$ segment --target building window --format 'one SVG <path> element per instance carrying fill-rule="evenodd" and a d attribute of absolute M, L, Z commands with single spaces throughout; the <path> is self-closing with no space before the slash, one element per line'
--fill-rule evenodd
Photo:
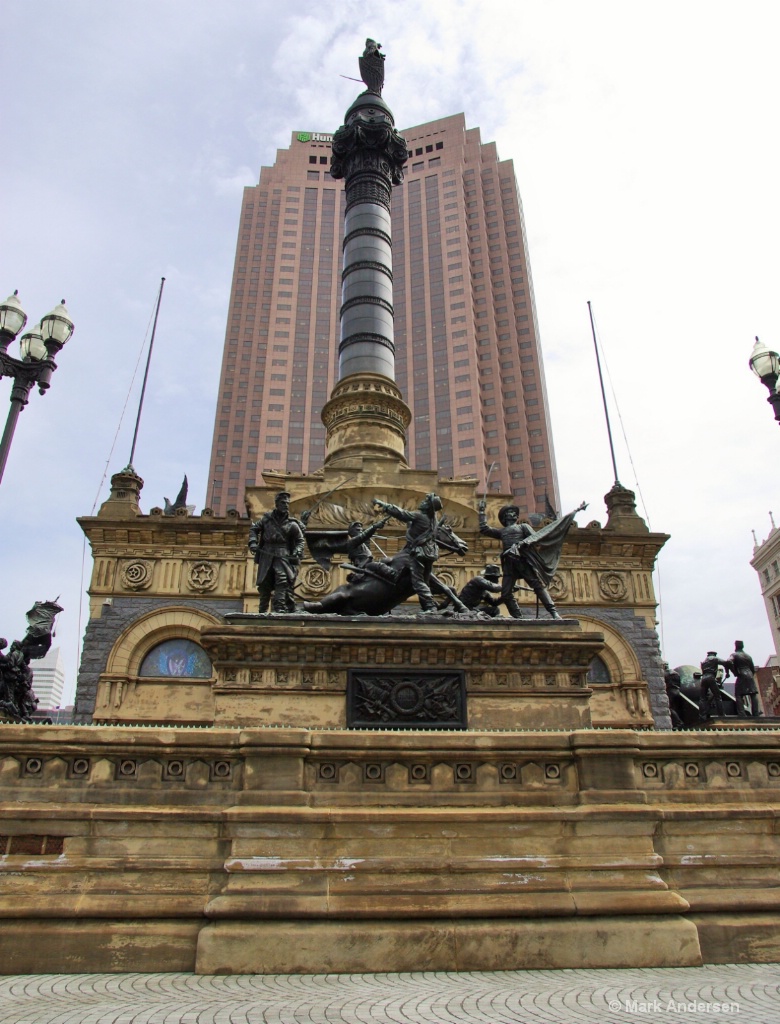
<path fill-rule="evenodd" d="M 600 685 L 609 684 L 611 681 L 609 670 L 604 661 L 600 657 L 596 656 L 591 661 L 586 678 L 589 685 Z"/>
<path fill-rule="evenodd" d="M 153 648 L 144 658 L 139 670 L 139 677 L 172 677 L 209 678 L 213 675 L 211 663 L 205 651 L 191 639 L 175 638 L 164 641 Z"/>

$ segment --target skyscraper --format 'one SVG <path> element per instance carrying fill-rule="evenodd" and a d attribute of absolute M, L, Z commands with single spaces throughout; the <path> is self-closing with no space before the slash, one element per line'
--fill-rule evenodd
<path fill-rule="evenodd" d="M 65 680 L 64 664 L 59 646 L 49 650 L 43 657 L 33 663 L 33 690 L 38 699 L 40 710 L 60 708 Z"/>
<path fill-rule="evenodd" d="M 558 490 L 523 217 L 511 159 L 500 162 L 494 143 L 482 144 L 479 129 L 467 129 L 460 113 L 403 131 L 409 151 L 405 183 L 393 189 L 392 208 L 396 380 L 414 416 L 408 434 L 408 462 L 419 469 L 436 469 L 442 477 L 477 477 L 484 487 L 490 466 L 490 490 L 512 493 L 523 511 L 544 511 L 547 497 L 558 508 Z M 245 486 L 255 484 L 263 470 L 311 473 L 323 464 L 326 434 L 319 415 L 337 378 L 344 193 L 341 184 L 329 176 L 331 135 L 294 132 L 289 149 L 278 151 L 274 167 L 263 167 L 258 185 L 245 188 L 237 248 L 211 458 L 209 502 L 217 510 L 241 506 Z"/>

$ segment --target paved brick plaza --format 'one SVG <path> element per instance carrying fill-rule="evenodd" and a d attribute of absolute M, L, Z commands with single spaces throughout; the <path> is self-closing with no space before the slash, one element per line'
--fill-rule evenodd
<path fill-rule="evenodd" d="M 564 1024 L 642 1021 L 708 1024 L 715 1020 L 732 1019 L 747 1024 L 780 1023 L 780 964 L 761 965 L 711 965 L 699 968 L 358 975 L 282 976 L 199 976 L 187 974 L 59 975 L 0 977 L 0 1024 L 307 1024 L 364 1024 L 515 1024 Z"/>

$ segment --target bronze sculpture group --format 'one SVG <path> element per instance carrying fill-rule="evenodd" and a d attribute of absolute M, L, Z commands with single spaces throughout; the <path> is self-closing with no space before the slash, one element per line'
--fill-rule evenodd
<path fill-rule="evenodd" d="M 701 671 L 694 672 L 691 682 L 682 682 L 679 672 L 670 670 L 665 666 L 665 684 L 673 728 L 682 729 L 695 727 L 715 717 L 759 717 L 761 713 L 759 703 L 755 664 L 751 656 L 746 652 L 742 641 L 736 641 L 734 650 L 728 659 L 720 659 L 715 651 L 709 651 L 701 664 Z M 734 677 L 734 693 L 730 693 L 723 685 L 729 676 Z"/>
<path fill-rule="evenodd" d="M 290 495 L 284 491 L 276 495 L 274 509 L 250 525 L 249 546 L 258 567 L 259 612 L 283 614 L 295 611 L 295 586 L 305 545 L 318 563 L 329 568 L 332 554 L 343 553 L 350 560 L 342 565 L 351 571 L 346 583 L 317 601 L 303 601 L 303 611 L 313 614 L 385 615 L 414 595 L 419 602 L 421 614 L 436 614 L 453 609 L 455 613 L 495 617 L 503 603 L 512 618 L 523 616 L 514 593 L 525 583 L 553 619 L 561 619 L 548 591 L 567 533 L 578 510 L 537 530 L 520 520 L 520 511 L 515 505 L 504 506 L 499 512 L 500 529 L 488 525 L 484 500 L 478 506 L 480 532 L 501 541 L 501 566 L 486 566 L 482 573 L 468 581 L 457 595 L 433 572 L 442 550 L 464 554 L 468 548 L 442 515 L 442 500 L 436 493 L 428 493 L 413 511 L 376 498 L 372 502 L 382 516 L 367 527 L 354 521 L 346 531 L 311 531 L 306 528 L 312 511 L 304 512 L 298 520 L 289 513 Z M 368 545 L 374 535 L 391 517 L 406 525 L 405 545 L 397 555 L 375 559 Z"/>
<path fill-rule="evenodd" d="M 11 721 L 24 722 L 30 721 L 37 710 L 38 702 L 33 689 L 33 672 L 30 666 L 31 659 L 40 659 L 47 653 L 51 645 L 55 617 L 62 609 L 56 601 L 36 602 L 26 615 L 29 626 L 22 641 L 13 640 L 7 654 L 3 653 L 8 645 L 6 638 L 0 638 L 0 709 Z"/>

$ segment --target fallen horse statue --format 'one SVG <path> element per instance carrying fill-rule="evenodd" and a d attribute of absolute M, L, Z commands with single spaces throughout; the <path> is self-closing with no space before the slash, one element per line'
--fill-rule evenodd
<path fill-rule="evenodd" d="M 373 560 L 362 567 L 346 566 L 352 570 L 347 582 L 320 600 L 304 602 L 304 610 L 313 614 L 366 615 L 381 615 L 389 613 L 393 608 L 411 598 L 414 593 L 412 582 L 412 554 L 405 549 L 394 556 L 377 561 Z M 466 554 L 467 544 L 457 536 L 445 520 L 441 519 L 436 522 L 436 542 L 440 548 L 459 554 Z M 457 611 L 464 612 L 469 611 L 451 591 L 432 573 L 430 579 L 431 590 L 452 600 Z"/>

